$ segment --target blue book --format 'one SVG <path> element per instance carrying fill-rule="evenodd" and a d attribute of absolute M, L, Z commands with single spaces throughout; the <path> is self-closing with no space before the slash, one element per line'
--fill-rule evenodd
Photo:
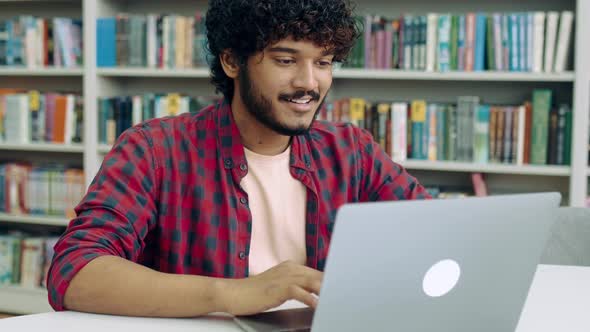
<path fill-rule="evenodd" d="M 528 63 L 527 44 L 528 46 L 527 35 L 526 31 L 528 30 L 527 16 L 526 12 L 518 14 L 519 22 L 519 43 L 520 71 L 527 71 Z"/>
<path fill-rule="evenodd" d="M 5 23 L 6 39 L 5 46 L 6 48 L 5 53 L 6 51 L 5 58 L 5 64 L 8 66 L 12 66 L 15 64 L 14 61 L 14 42 L 13 23 L 11 20 L 7 20 Z"/>
<path fill-rule="evenodd" d="M 439 16 L 438 31 L 438 46 L 439 50 L 438 55 L 438 68 L 440 72 L 445 72 L 450 70 L 450 44 L 451 22 L 451 15 L 447 14 L 442 14 Z"/>
<path fill-rule="evenodd" d="M 458 29 L 457 54 L 458 57 L 457 62 L 457 70 L 461 71 L 465 71 L 465 51 L 466 29 L 466 15 L 459 15 L 459 20 L 458 18 L 459 25 Z"/>
<path fill-rule="evenodd" d="M 490 118 L 490 105 L 481 105 L 477 108 L 476 113 L 474 127 L 474 147 L 473 151 L 474 155 L 474 162 L 479 163 L 487 163 L 489 160 L 489 140 Z"/>
<path fill-rule="evenodd" d="M 534 12 L 529 12 L 526 14 L 527 18 L 527 24 L 526 39 L 527 43 L 526 44 L 527 64 L 526 71 L 531 72 L 533 71 L 534 53 Z"/>
<path fill-rule="evenodd" d="M 485 68 L 485 62 L 486 40 L 486 30 L 487 26 L 486 21 L 486 14 L 476 14 L 476 26 L 475 43 L 474 58 L 474 71 L 483 71 Z"/>
<path fill-rule="evenodd" d="M 97 31 L 97 67 L 116 67 L 116 19 L 112 17 L 110 18 L 98 18 L 96 27 Z"/>

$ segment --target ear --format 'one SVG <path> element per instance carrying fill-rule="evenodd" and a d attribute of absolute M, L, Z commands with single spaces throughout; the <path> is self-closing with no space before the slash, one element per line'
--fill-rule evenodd
<path fill-rule="evenodd" d="M 229 50 L 225 50 L 219 55 L 221 64 L 224 71 L 227 76 L 233 79 L 237 78 L 240 69 L 238 63 L 237 59 L 233 56 Z"/>

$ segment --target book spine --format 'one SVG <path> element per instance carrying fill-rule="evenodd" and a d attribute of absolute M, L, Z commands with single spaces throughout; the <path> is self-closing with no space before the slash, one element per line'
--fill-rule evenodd
<path fill-rule="evenodd" d="M 443 72 L 451 70 L 450 69 L 450 15 L 444 14 L 439 16 L 439 29 L 438 42 L 439 46 L 438 67 L 439 71 Z"/>
<path fill-rule="evenodd" d="M 546 16 L 544 12 L 535 12 L 533 20 L 534 20 L 533 43 L 533 60 L 532 71 L 536 73 L 542 72 L 543 68 L 544 37 L 545 35 L 545 16 Z"/>
<path fill-rule="evenodd" d="M 510 32 L 509 36 L 510 44 L 510 71 L 520 71 L 520 67 L 519 40 L 519 26 L 518 22 L 519 22 L 517 14 L 509 14 L 509 26 Z"/>
<path fill-rule="evenodd" d="M 556 41 L 557 29 L 558 25 L 559 13 L 557 12 L 551 11 L 547 13 L 545 41 L 544 64 L 544 72 L 551 72 L 554 67 L 554 60 Z"/>
<path fill-rule="evenodd" d="M 427 17 L 427 56 L 426 54 L 427 61 L 426 70 L 430 72 L 434 71 L 437 64 L 436 57 L 438 45 L 438 40 L 437 36 L 438 28 L 438 14 L 430 13 Z"/>
<path fill-rule="evenodd" d="M 489 163 L 489 144 L 490 112 L 490 105 L 481 105 L 477 108 L 476 113 L 474 128 L 474 162 L 479 163 Z"/>
<path fill-rule="evenodd" d="M 468 13 L 466 16 L 466 29 L 465 52 L 465 71 L 473 71 L 474 69 L 475 54 L 476 22 L 476 13 Z"/>
<path fill-rule="evenodd" d="M 474 71 L 483 71 L 485 68 L 485 56 L 486 34 L 486 16 L 483 14 L 477 14 L 476 17 L 475 38 L 474 43 Z"/>
<path fill-rule="evenodd" d="M 408 122 L 407 116 L 408 108 L 406 103 L 392 103 L 392 120 L 393 124 L 392 137 L 392 148 L 393 150 L 391 154 L 395 161 L 403 161 L 407 159 L 407 130 Z"/>
<path fill-rule="evenodd" d="M 552 102 L 552 94 L 551 90 L 533 90 L 532 119 L 531 148 L 531 155 L 530 160 L 532 164 L 544 165 L 547 161 L 547 146 L 548 138 L 549 118 Z"/>
<path fill-rule="evenodd" d="M 421 100 L 417 100 L 412 102 L 411 110 L 412 144 L 412 158 L 417 159 L 426 159 L 427 156 L 423 155 L 424 148 L 423 146 L 423 136 L 425 135 L 424 131 L 426 126 L 426 102 Z"/>
<path fill-rule="evenodd" d="M 447 122 L 446 118 L 447 114 L 447 110 L 445 105 L 438 105 L 436 112 L 436 160 L 442 161 L 447 159 L 446 153 L 447 149 L 447 141 L 446 143 L 447 136 L 446 129 Z"/>
<path fill-rule="evenodd" d="M 570 46 L 571 34 L 573 22 L 573 12 L 569 11 L 565 11 L 561 13 L 559 31 L 559 35 L 557 43 L 554 66 L 554 72 L 563 72 L 566 68 L 569 52 Z"/>
<path fill-rule="evenodd" d="M 459 24 L 458 28 L 457 57 L 457 70 L 462 71 L 466 70 L 465 69 L 466 51 L 465 47 L 466 39 L 466 15 L 459 15 L 458 20 Z"/>
<path fill-rule="evenodd" d="M 437 130 L 438 126 L 437 121 L 437 110 L 439 105 L 431 103 L 427 107 L 428 136 L 427 145 L 427 159 L 431 161 L 437 161 Z"/>

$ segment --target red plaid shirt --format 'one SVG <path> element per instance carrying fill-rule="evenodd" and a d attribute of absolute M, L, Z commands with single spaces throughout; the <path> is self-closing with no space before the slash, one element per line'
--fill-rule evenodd
<path fill-rule="evenodd" d="M 234 122 L 230 105 L 223 101 L 196 114 L 186 114 L 176 117 L 152 120 L 136 126 L 123 133 L 106 157 L 86 196 L 76 208 L 77 215 L 55 247 L 55 253 L 48 277 L 49 301 L 55 310 L 64 310 L 64 295 L 73 276 L 91 260 L 102 255 L 116 255 L 162 272 L 230 278 L 248 277 L 248 258 L 252 223 L 247 194 L 240 186 L 241 179 L 247 174 L 248 168 L 238 129 Z M 320 270 L 324 269 L 337 209 L 346 202 L 417 199 L 429 197 L 423 187 L 400 166 L 392 161 L 367 132 L 347 124 L 335 124 L 316 121 L 308 133 L 292 140 L 290 171 L 293 177 L 303 183 L 307 190 L 306 223 L 306 243 L 307 265 Z"/>

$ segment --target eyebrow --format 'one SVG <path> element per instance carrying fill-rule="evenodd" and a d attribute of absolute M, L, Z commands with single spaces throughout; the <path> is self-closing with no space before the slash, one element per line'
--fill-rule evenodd
<path fill-rule="evenodd" d="M 300 51 L 296 49 L 287 47 L 273 47 L 269 49 L 269 52 L 280 52 L 292 54 L 296 54 L 300 53 Z M 334 53 L 328 50 L 326 50 L 322 52 L 321 56 L 333 55 L 332 54 Z"/>

